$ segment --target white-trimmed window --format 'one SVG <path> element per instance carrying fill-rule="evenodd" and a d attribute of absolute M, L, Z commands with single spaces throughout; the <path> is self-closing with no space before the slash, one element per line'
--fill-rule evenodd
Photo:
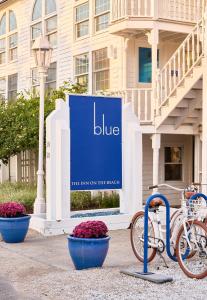
<path fill-rule="evenodd" d="M 32 16 L 31 34 L 31 38 L 32 44 L 36 38 L 42 34 L 45 34 L 53 47 L 57 46 L 57 16 L 56 1 L 54 0 L 36 0 L 34 4 Z"/>
<path fill-rule="evenodd" d="M 17 86 L 18 78 L 18 74 L 13 74 L 8 76 L 8 98 L 9 102 L 11 100 L 16 100 L 17 94 Z"/>
<path fill-rule="evenodd" d="M 17 25 L 15 13 L 11 10 L 5 12 L 2 17 L 0 21 L 0 64 L 6 63 L 8 58 L 9 63 L 10 61 L 14 61 L 17 59 L 18 45 L 18 40 Z M 8 53 L 7 51 L 8 48 Z"/>
<path fill-rule="evenodd" d="M 87 86 L 88 84 L 88 80 L 89 62 L 89 58 L 88 53 L 83 53 L 85 54 L 82 54 L 75 56 L 75 74 L 76 82 L 80 84 L 80 85 Z"/>
<path fill-rule="evenodd" d="M 102 48 L 104 49 L 100 49 L 93 52 L 93 75 L 94 91 L 103 91 L 109 89 L 109 85 L 110 77 L 109 79 L 110 74 L 109 69 L 109 59 L 107 53 L 107 48 Z"/>
<path fill-rule="evenodd" d="M 48 71 L 48 77 L 47 75 L 46 80 L 45 87 L 47 91 L 52 89 L 56 89 L 56 85 L 57 71 L 57 66 L 56 62 L 52 62 L 54 63 L 51 63 L 49 68 Z M 39 88 L 39 75 L 36 67 L 31 70 L 32 83 L 32 87 L 38 90 Z"/>
<path fill-rule="evenodd" d="M 99 31 L 106 29 L 109 25 L 110 13 L 110 0 L 99 0 L 95 0 L 95 30 L 96 32 Z M 111 0 L 112 1 L 114 0 Z"/>
<path fill-rule="evenodd" d="M 88 35 L 89 33 L 89 2 L 86 2 L 76 7 L 75 8 L 75 24 L 76 38 L 80 38 Z"/>
<path fill-rule="evenodd" d="M 5 77 L 1 77 L 0 80 L 0 101 L 5 101 L 6 97 L 6 79 Z"/>
<path fill-rule="evenodd" d="M 164 150 L 164 165 L 165 181 L 182 181 L 183 179 L 183 147 L 165 147 Z"/>

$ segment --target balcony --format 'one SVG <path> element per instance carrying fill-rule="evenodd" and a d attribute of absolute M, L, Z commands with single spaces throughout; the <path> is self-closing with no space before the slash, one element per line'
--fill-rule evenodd
<path fill-rule="evenodd" d="M 122 98 L 124 103 L 128 103 L 131 102 L 132 104 L 133 112 L 135 113 L 139 120 L 141 125 L 151 125 L 154 119 L 154 107 L 152 103 L 152 90 L 151 88 L 145 89 L 137 88 L 133 88 L 135 89 L 118 90 L 116 91 L 112 91 L 109 93 L 113 96 L 121 97 Z"/>
<path fill-rule="evenodd" d="M 146 28 L 150 28 L 154 25 L 150 24 L 151 21 L 159 20 L 162 23 L 167 22 L 171 22 L 179 24 L 191 25 L 196 23 L 200 20 L 206 6 L 207 0 L 112 0 L 111 3 L 111 33 L 115 33 L 118 29 L 115 25 L 126 22 L 125 27 L 126 28 L 130 29 L 130 25 L 132 28 L 136 28 L 135 24 L 130 24 L 129 21 L 140 21 L 137 28 L 141 28 L 142 26 Z M 148 24 L 145 23 L 148 22 Z"/>

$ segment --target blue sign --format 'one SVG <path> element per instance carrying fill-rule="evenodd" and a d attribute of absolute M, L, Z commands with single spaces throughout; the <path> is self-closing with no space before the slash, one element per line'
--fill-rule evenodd
<path fill-rule="evenodd" d="M 77 95 L 70 95 L 69 98 L 70 113 L 71 147 L 71 190 L 92 190 L 115 189 L 122 189 L 122 115 L 121 98 L 113 98 Z"/>

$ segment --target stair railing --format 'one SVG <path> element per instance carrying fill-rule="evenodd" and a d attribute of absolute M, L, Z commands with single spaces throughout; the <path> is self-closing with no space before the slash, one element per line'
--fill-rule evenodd
<path fill-rule="evenodd" d="M 196 25 L 191 32 L 185 39 L 162 69 L 160 71 L 158 76 L 157 85 L 157 90 L 158 110 L 164 105 L 165 105 L 169 98 L 174 93 L 176 89 L 189 74 L 192 70 L 194 66 L 198 65 L 203 55 L 204 33 L 204 26 L 205 22 L 203 17 Z"/>

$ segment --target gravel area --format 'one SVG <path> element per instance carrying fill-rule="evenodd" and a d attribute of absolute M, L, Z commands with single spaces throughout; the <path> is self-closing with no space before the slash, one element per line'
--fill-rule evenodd
<path fill-rule="evenodd" d="M 110 232 L 111 240 L 110 250 L 103 268 L 80 271 L 75 271 L 68 255 L 66 236 L 45 238 L 31 231 L 24 244 L 10 245 L 0 242 L 0 279 L 12 285 L 16 293 L 14 298 L 11 297 L 12 288 L 8 298 L 4 298 L 4 291 L 0 290 L 0 300 L 19 299 L 40 299 L 63 300 L 67 299 L 74 300 L 106 300 L 163 299 L 177 299 L 181 300 L 188 299 L 202 300 L 206 299 L 207 291 L 207 278 L 199 281 L 187 278 L 182 272 L 177 264 L 167 259 L 169 269 L 164 268 L 162 261 L 158 257 L 150 266 L 150 271 L 165 273 L 173 276 L 174 282 L 159 285 L 121 274 L 120 269 L 141 271 L 142 265 L 136 261 L 132 253 L 129 241 L 129 230 L 118 231 Z M 160 271 L 155 270 L 159 265 Z"/>

